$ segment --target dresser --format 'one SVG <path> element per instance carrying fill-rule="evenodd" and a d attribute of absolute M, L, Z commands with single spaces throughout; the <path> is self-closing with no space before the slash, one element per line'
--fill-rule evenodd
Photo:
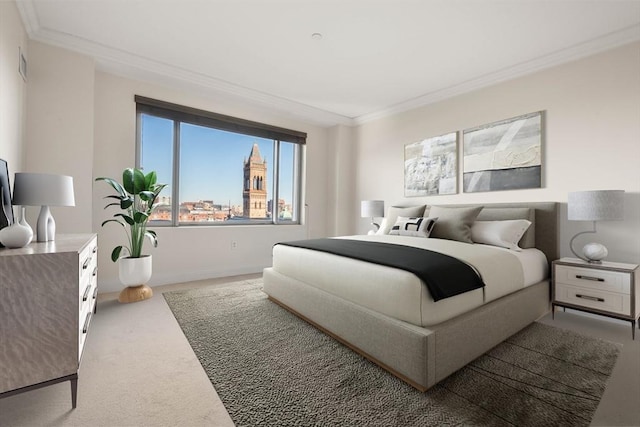
<path fill-rule="evenodd" d="M 553 262 L 552 283 L 552 313 L 555 314 L 555 307 L 559 306 L 597 314 L 631 322 L 632 332 L 632 338 L 635 339 L 635 325 L 640 314 L 640 273 L 639 266 L 635 264 L 604 262 L 597 264 L 590 263 L 574 258 L 563 258 Z"/>
<path fill-rule="evenodd" d="M 76 408 L 78 371 L 92 316 L 96 310 L 97 284 L 97 236 L 93 234 L 56 235 L 56 240 L 48 242 L 34 242 L 23 248 L 15 249 L 0 248 L 0 398 L 65 381 L 70 381 L 72 407 Z"/>

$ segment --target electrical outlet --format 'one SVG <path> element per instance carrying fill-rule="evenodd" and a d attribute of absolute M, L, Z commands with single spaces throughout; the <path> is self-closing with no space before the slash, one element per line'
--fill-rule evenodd
<path fill-rule="evenodd" d="M 231 249 L 233 250 L 237 248 L 237 243 L 236 241 L 232 241 L 231 244 Z"/>

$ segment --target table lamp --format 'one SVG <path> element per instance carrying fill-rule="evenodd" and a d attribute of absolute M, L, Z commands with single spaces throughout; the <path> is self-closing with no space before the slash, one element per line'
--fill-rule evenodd
<path fill-rule="evenodd" d="M 365 201 L 361 201 L 361 217 L 365 218 L 366 217 L 371 218 L 371 223 L 374 227 L 374 232 L 380 228 L 380 224 L 375 223 L 374 217 L 384 217 L 384 201 L 380 200 L 367 200 Z"/>
<path fill-rule="evenodd" d="M 42 206 L 37 223 L 36 233 L 37 241 L 42 242 L 51 241 L 55 240 L 55 222 L 49 208 L 51 206 L 75 206 L 73 179 L 71 176 L 37 173 L 15 173 L 14 185 L 13 204 L 24 206 Z"/>
<path fill-rule="evenodd" d="M 574 249 L 574 241 L 578 236 L 588 233 L 596 233 L 596 221 L 603 221 L 622 220 L 624 216 L 624 190 L 601 190 L 597 191 L 581 191 L 568 193 L 568 220 L 577 221 L 593 221 L 593 230 L 580 232 L 573 237 L 570 242 L 570 249 L 575 256 L 590 263 L 600 263 L 608 254 L 608 250 L 604 245 L 597 243 L 589 243 L 583 247 L 583 256 L 579 255 Z"/>

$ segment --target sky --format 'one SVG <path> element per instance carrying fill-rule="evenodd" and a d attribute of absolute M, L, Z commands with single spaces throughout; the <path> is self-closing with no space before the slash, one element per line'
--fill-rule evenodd
<path fill-rule="evenodd" d="M 190 124 L 182 123 L 180 131 L 180 202 L 188 201 L 211 200 L 216 204 L 242 205 L 243 175 L 243 162 L 250 154 L 253 144 L 257 143 L 263 158 L 267 160 L 267 201 L 272 199 L 273 171 L 273 154 L 274 144 L 272 140 L 224 131 Z M 153 169 L 157 172 L 158 182 L 172 184 L 172 158 L 173 120 L 142 114 L 142 148 L 141 165 L 147 173 Z M 291 204 L 293 189 L 292 184 L 294 143 L 281 143 L 281 163 L 280 198 Z M 171 196 L 171 184 L 163 191 L 162 195 Z"/>

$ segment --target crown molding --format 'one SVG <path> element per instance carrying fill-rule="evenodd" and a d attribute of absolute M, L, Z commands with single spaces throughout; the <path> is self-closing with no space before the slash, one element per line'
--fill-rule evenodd
<path fill-rule="evenodd" d="M 34 35 L 40 27 L 39 20 L 38 20 L 34 5 L 32 0 L 16 0 L 16 5 L 20 14 L 29 38 L 33 38 Z"/>
<path fill-rule="evenodd" d="M 88 52 L 83 52 L 93 57 L 96 61 L 97 69 L 112 74 L 178 89 L 189 91 L 197 95 L 207 95 L 228 100 L 270 109 L 274 113 L 315 125 L 326 127 L 340 124 L 349 126 L 353 125 L 353 119 L 286 99 L 237 85 L 199 73 L 131 55 L 123 52 L 114 56 L 109 56 Z"/>
<path fill-rule="evenodd" d="M 437 91 L 397 104 L 389 108 L 357 117 L 353 119 L 354 124 L 358 125 L 431 104 L 493 85 L 576 60 L 626 44 L 640 40 L 640 24 L 638 24 L 574 46 L 510 67 Z"/>
<path fill-rule="evenodd" d="M 262 108 L 267 107 L 275 113 L 323 127 L 339 125 L 353 126 L 353 119 L 304 104 L 237 85 L 199 73 L 146 58 L 96 43 L 71 35 L 47 29 L 40 26 L 31 0 L 18 1 L 20 13 L 30 39 L 74 51 L 88 56 L 94 59 L 97 69 L 124 77 L 145 81 L 193 92 L 200 95 L 206 94 L 235 101 L 240 101 Z"/>
<path fill-rule="evenodd" d="M 588 56 L 629 43 L 640 40 L 640 24 L 632 26 L 580 44 L 455 85 L 420 96 L 381 110 L 351 118 L 290 100 L 244 87 L 203 74 L 184 69 L 142 57 L 67 34 L 46 29 L 41 27 L 32 0 L 16 0 L 17 6 L 30 39 L 72 50 L 94 58 L 99 70 L 126 77 L 216 96 L 224 96 L 228 99 L 270 108 L 275 112 L 312 124 L 325 127 L 338 125 L 355 126 L 441 101 Z"/>

